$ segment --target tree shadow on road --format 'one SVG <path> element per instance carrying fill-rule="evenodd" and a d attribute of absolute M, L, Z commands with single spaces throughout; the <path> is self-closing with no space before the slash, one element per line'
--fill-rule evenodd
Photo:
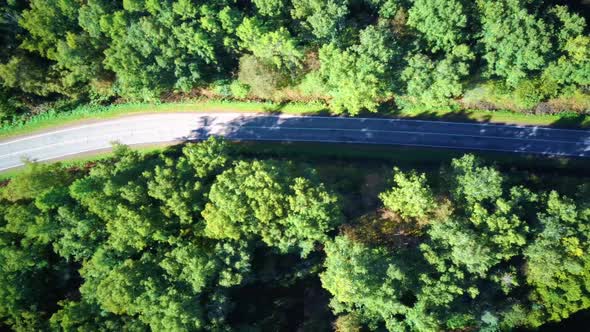
<path fill-rule="evenodd" d="M 381 121 L 359 118 L 354 119 L 346 118 L 321 119 L 310 117 L 282 117 L 278 115 L 256 116 L 244 115 L 228 120 L 221 115 L 210 115 L 197 118 L 193 131 L 188 135 L 178 139 L 188 141 L 203 140 L 211 136 L 221 136 L 234 141 L 266 141 L 367 144 L 374 145 L 396 145 L 437 147 L 442 148 L 453 148 L 464 151 L 492 151 L 530 153 L 559 156 L 588 154 L 590 141 L 590 131 L 585 135 L 578 132 L 555 131 L 533 126 L 527 127 L 502 126 L 490 123 L 480 123 L 476 126 L 469 126 L 459 123 L 425 123 L 418 121 L 408 121 L 396 119 L 385 119 Z"/>
<path fill-rule="evenodd" d="M 570 129 L 586 129 L 590 128 L 590 116 L 585 114 L 574 114 L 570 115 L 564 116 L 555 121 L 550 124 L 552 127 L 556 127 Z"/>

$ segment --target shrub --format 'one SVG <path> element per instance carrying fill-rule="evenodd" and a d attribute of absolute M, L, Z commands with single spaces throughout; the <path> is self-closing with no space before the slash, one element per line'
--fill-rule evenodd
<path fill-rule="evenodd" d="M 250 88 L 251 95 L 262 99 L 271 99 L 276 90 L 284 86 L 288 83 L 288 78 L 273 66 L 259 59 L 252 55 L 245 55 L 240 58 L 240 61 L 238 79 L 240 83 L 247 84 Z"/>
<path fill-rule="evenodd" d="M 312 71 L 305 76 L 297 87 L 298 91 L 300 91 L 304 96 L 318 98 L 322 98 L 328 96 L 329 92 L 326 88 L 326 85 L 321 78 L 318 71 Z"/>
<path fill-rule="evenodd" d="M 229 81 L 225 80 L 218 80 L 220 81 L 216 81 L 213 85 L 213 92 L 223 98 L 229 98 L 233 96 L 230 85 Z"/>
<path fill-rule="evenodd" d="M 545 98 L 545 96 L 539 87 L 540 83 L 536 80 L 522 80 L 517 86 L 514 91 L 514 98 L 515 102 L 519 108 L 527 109 L 531 109 Z"/>
<path fill-rule="evenodd" d="M 348 314 L 346 315 L 338 316 L 338 318 L 334 321 L 333 326 L 335 332 L 359 332 L 362 330 L 362 326 L 359 321 L 355 314 Z"/>
<path fill-rule="evenodd" d="M 242 83 L 237 80 L 234 80 L 229 86 L 230 91 L 232 96 L 239 99 L 243 99 L 247 97 L 250 91 L 250 86 Z"/>

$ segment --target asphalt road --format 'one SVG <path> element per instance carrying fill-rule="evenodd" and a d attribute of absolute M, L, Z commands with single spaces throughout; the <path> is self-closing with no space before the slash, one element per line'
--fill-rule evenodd
<path fill-rule="evenodd" d="M 203 139 L 211 135 L 224 136 L 232 140 L 255 141 L 290 141 L 377 144 L 414 146 L 459 149 L 467 151 L 477 150 L 496 151 L 563 156 L 590 157 L 590 131 L 502 125 L 392 119 L 327 117 L 230 113 L 165 113 L 133 116 L 65 128 L 19 138 L 0 141 L 0 170 L 21 166 L 23 158 L 40 161 L 55 159 L 91 151 L 109 148 L 114 140 L 127 145 Z"/>

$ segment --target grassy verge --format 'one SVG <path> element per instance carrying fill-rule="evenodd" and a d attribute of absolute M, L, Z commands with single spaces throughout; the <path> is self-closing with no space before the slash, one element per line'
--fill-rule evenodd
<path fill-rule="evenodd" d="M 309 160 L 342 161 L 361 160 L 390 162 L 403 167 L 437 167 L 449 163 L 454 158 L 460 157 L 468 152 L 458 150 L 377 145 L 318 143 L 302 143 L 248 142 L 238 144 L 238 151 L 242 154 L 248 156 L 278 158 L 284 158 L 303 161 Z M 510 153 L 477 151 L 472 153 L 481 158 L 485 163 L 494 164 L 501 168 L 508 170 L 533 170 L 539 172 L 561 172 L 576 175 L 588 176 L 587 171 L 590 167 L 590 160 L 581 158 L 547 157 L 535 155 L 525 155 Z"/>
<path fill-rule="evenodd" d="M 52 163 L 59 162 L 67 168 L 76 167 L 82 167 L 89 163 L 104 160 L 112 157 L 112 151 L 102 151 L 95 153 L 87 153 L 62 160 L 56 161 L 54 160 L 41 162 L 44 163 Z M 150 155 L 156 155 L 166 150 L 166 147 L 160 145 L 156 146 L 150 146 L 134 147 L 133 149 L 138 151 L 143 154 Z M 0 171 L 0 181 L 4 181 L 17 175 L 23 171 L 23 167 Z"/>
<path fill-rule="evenodd" d="M 61 112 L 49 111 L 33 117 L 25 122 L 6 125 L 0 128 L 0 139 L 30 133 L 53 127 L 76 124 L 77 122 L 103 120 L 128 115 L 147 113 L 184 112 L 254 112 L 281 113 L 307 115 L 335 115 L 328 111 L 325 105 L 317 103 L 306 104 L 300 103 L 281 104 L 254 102 L 220 101 L 196 101 L 183 103 L 143 104 L 125 104 L 106 106 L 85 105 L 67 112 Z M 487 111 L 477 110 L 461 111 L 439 110 L 432 111 L 414 110 L 365 114 L 361 116 L 374 116 L 454 121 L 481 122 L 552 126 L 574 128 L 590 128 L 590 116 L 571 113 L 556 115 L 536 115 L 519 113 L 507 111 Z"/>
<path fill-rule="evenodd" d="M 369 145 L 306 143 L 262 143 L 238 143 L 238 151 L 243 157 L 284 159 L 297 163 L 309 164 L 318 171 L 322 181 L 342 194 L 346 201 L 345 207 L 347 216 L 357 216 L 364 211 L 369 211 L 379 205 L 378 194 L 390 186 L 392 170 L 394 166 L 404 169 L 414 169 L 428 174 L 433 186 L 445 186 L 443 179 L 438 176 L 442 167 L 448 167 L 452 159 L 465 155 L 463 151 L 439 149 Z M 471 152 L 481 158 L 484 164 L 497 166 L 505 176 L 507 185 L 524 185 L 534 191 L 556 190 L 562 194 L 575 195 L 579 184 L 590 181 L 590 176 L 587 171 L 590 167 L 590 160 L 569 158 L 552 158 L 505 153 L 485 152 Z"/>
<path fill-rule="evenodd" d="M 53 127 L 73 124 L 83 121 L 92 121 L 109 119 L 127 115 L 150 113 L 200 112 L 258 112 L 300 114 L 321 114 L 326 112 L 325 106 L 320 104 L 281 104 L 250 102 L 208 101 L 199 101 L 201 102 L 179 103 L 145 104 L 141 103 L 113 105 L 109 106 L 85 105 L 66 112 L 49 111 L 31 118 L 25 122 L 3 126 L 0 130 L 0 139 L 29 133 Z"/>
<path fill-rule="evenodd" d="M 373 199 L 365 203 L 354 201 L 363 197 L 374 197 L 389 184 L 393 166 L 425 172 L 434 176 L 441 167 L 448 166 L 453 158 L 461 157 L 465 152 L 455 150 L 369 145 L 314 143 L 247 142 L 249 143 L 234 143 L 238 154 L 243 158 L 273 158 L 308 164 L 317 169 L 324 182 L 332 186 L 340 192 L 349 193 L 351 214 L 357 209 L 360 203 L 368 205 L 357 211 L 363 211 L 367 207 L 379 203 Z M 590 181 L 590 176 L 587 171 L 590 167 L 590 160 L 569 158 L 552 158 L 514 154 L 487 152 L 472 152 L 487 164 L 496 166 L 509 176 L 506 180 L 513 184 L 523 184 L 532 189 L 545 190 L 549 188 L 557 190 L 565 194 L 575 194 L 576 187 L 585 181 Z M 102 160 L 110 157 L 112 152 L 101 152 L 96 154 L 80 156 L 61 162 L 67 167 L 82 167 L 89 162 Z M 153 155 L 163 152 L 173 157 L 180 156 L 183 144 L 169 146 L 153 146 L 133 147 L 142 153 Z M 0 172 L 0 181 L 14 176 L 21 172 L 23 168 Z M 367 195 L 366 190 L 372 191 Z"/>
<path fill-rule="evenodd" d="M 410 118 L 440 120 L 474 122 L 510 124 L 531 125 L 550 126 L 564 128 L 590 128 L 590 116 L 583 114 L 573 113 L 563 113 L 556 115 L 539 115 L 499 110 L 495 111 L 477 110 L 461 110 L 459 111 L 445 110 L 423 111 L 419 110 L 407 110 L 398 113 L 400 117 Z"/>

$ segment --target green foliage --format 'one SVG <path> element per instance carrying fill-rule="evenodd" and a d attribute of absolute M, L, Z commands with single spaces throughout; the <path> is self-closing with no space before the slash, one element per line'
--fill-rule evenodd
<path fill-rule="evenodd" d="M 538 81 L 534 80 L 521 80 L 517 85 L 514 90 L 515 102 L 521 107 L 525 109 L 531 109 L 545 98 L 541 85 Z"/>
<path fill-rule="evenodd" d="M 397 213 L 406 218 L 424 218 L 433 208 L 435 204 L 434 196 L 430 188 L 426 182 L 425 174 L 417 174 L 413 172 L 406 174 L 402 172 L 397 168 L 394 168 L 394 175 L 393 179 L 396 186 L 391 190 L 381 194 L 380 197 L 385 208 Z"/>
<path fill-rule="evenodd" d="M 380 195 L 385 208 L 361 214 L 340 206 L 340 198 L 307 166 L 281 161 L 240 158 L 228 143 L 213 137 L 204 143 L 188 144 L 181 150 L 147 158 L 125 147 L 116 147 L 114 157 L 85 170 L 64 169 L 61 165 L 30 164 L 0 190 L 0 325 L 16 331 L 70 330 L 89 331 L 162 331 L 263 329 L 282 318 L 282 310 L 301 302 L 282 293 L 305 279 L 305 286 L 319 272 L 323 287 L 332 295 L 331 307 L 339 317 L 333 326 L 339 331 L 378 330 L 413 331 L 470 330 L 490 331 L 539 326 L 590 308 L 589 203 L 585 193 L 571 199 L 556 192 L 534 192 L 470 155 L 452 161 L 450 166 L 439 173 L 440 179 L 412 170 L 394 173 L 393 186 Z M 590 84 L 590 40 L 584 19 L 566 6 L 554 6 L 546 1 L 512 0 L 477 1 L 317 0 L 194 1 L 186 0 L 87 0 L 0 0 L 0 121 L 18 127 L 32 106 L 66 100 L 106 102 L 113 98 L 159 101 L 163 94 L 186 92 L 220 81 L 217 92 L 224 97 L 274 99 L 279 89 L 295 87 L 307 97 L 328 100 L 334 111 L 354 115 L 366 110 L 372 112 L 393 99 L 402 107 L 436 108 L 454 106 L 465 85 L 485 75 L 502 82 L 516 107 L 530 109 L 542 101 L 575 92 L 584 93 Z M 272 314 L 264 318 L 247 289 L 254 289 L 261 298 L 272 292 Z M 104 110 L 97 106 L 72 111 L 72 117 Z M 56 119 L 58 110 L 39 114 L 35 119 Z M 311 289 L 304 300 L 316 297 Z M 350 202 L 358 197 L 345 193 Z"/>
<path fill-rule="evenodd" d="M 573 313 L 590 307 L 590 291 L 587 286 L 590 275 L 590 260 L 587 253 L 590 249 L 589 226 L 590 211 L 587 207 L 578 207 L 575 202 L 552 191 L 548 196 L 545 210 L 539 214 L 540 229 L 535 242 L 531 242 L 524 253 L 527 260 L 527 282 L 534 288 L 530 298 L 541 309 L 532 313 L 533 319 L 533 325 L 537 326 L 546 320 L 557 321 L 568 317 Z"/>
<path fill-rule="evenodd" d="M 81 8 L 81 4 L 75 1 L 39 0 L 31 1 L 31 9 L 23 11 L 19 24 L 29 33 L 24 40 L 20 47 L 28 51 L 34 52 L 56 63 L 50 67 L 49 73 L 54 77 L 49 80 L 58 87 L 47 87 L 49 91 L 75 96 L 85 92 L 89 84 L 102 70 L 102 58 L 103 45 L 100 41 L 83 30 L 78 23 L 78 13 Z"/>
<path fill-rule="evenodd" d="M 404 270 L 411 265 L 405 266 L 391 255 L 383 248 L 370 248 L 365 245 L 353 242 L 344 236 L 338 236 L 335 240 L 327 243 L 325 249 L 327 257 L 325 264 L 326 270 L 320 276 L 323 287 L 333 295 L 331 305 L 336 313 L 359 310 L 364 321 L 377 322 L 383 317 L 391 317 L 405 314 L 409 308 L 403 304 L 401 299 L 411 285 L 410 271 Z M 391 329 L 397 324 L 391 320 L 392 325 L 387 326 Z"/>
<path fill-rule="evenodd" d="M 551 50 L 551 32 L 545 21 L 540 18 L 529 10 L 527 1 L 513 0 L 500 0 L 496 1 L 479 1 L 478 5 L 481 11 L 482 29 L 482 42 L 485 52 L 483 56 L 487 63 L 488 73 L 504 78 L 509 85 L 514 86 L 521 80 L 531 73 L 541 70 L 547 65 L 549 54 Z"/>
<path fill-rule="evenodd" d="M 357 237 L 355 228 L 363 229 L 364 221 L 349 226 L 353 228 L 326 244 L 325 272 L 321 274 L 322 285 L 334 296 L 331 305 L 336 314 L 348 313 L 361 318 L 371 329 L 383 323 L 390 330 L 431 331 L 449 329 L 470 329 L 487 330 L 512 329 L 521 326 L 536 327 L 547 321 L 564 319 L 574 312 L 588 308 L 590 295 L 586 287 L 588 280 L 588 262 L 584 253 L 588 250 L 587 201 L 580 203 L 561 196 L 554 192 L 540 196 L 521 186 L 515 186 L 503 191 L 502 177 L 497 170 L 482 165 L 471 155 L 452 161 L 451 168 L 442 173 L 448 178 L 444 186 L 450 186 L 450 196 L 443 190 L 441 204 L 429 213 L 429 223 L 416 235 L 407 232 L 407 228 L 396 228 L 395 236 L 406 236 L 405 245 L 371 241 Z M 396 187 L 380 196 L 386 198 L 408 197 L 412 187 L 419 197 L 424 195 L 425 178 L 414 174 L 397 173 Z M 410 213 L 418 206 L 410 202 L 396 206 L 399 214 Z M 528 299 L 521 294 L 530 294 Z"/>
<path fill-rule="evenodd" d="M 339 33 L 343 28 L 348 10 L 348 1 L 336 0 L 323 1 L 319 0 L 305 0 L 303 1 L 295 1 L 293 4 L 294 8 L 291 12 L 292 17 L 296 19 L 301 19 L 305 18 L 305 25 L 312 33 L 316 37 L 320 40 L 330 40 L 337 39 Z"/>
<path fill-rule="evenodd" d="M 450 191 L 454 199 L 459 202 L 464 202 L 469 205 L 478 202 L 493 200 L 501 196 L 503 179 L 501 174 L 497 170 L 490 167 L 480 165 L 478 160 L 472 155 L 467 155 L 462 158 L 453 160 L 451 167 L 451 184 Z"/>
<path fill-rule="evenodd" d="M 278 16 L 286 5 L 283 0 L 252 0 L 258 9 L 259 13 L 266 16 Z"/>
<path fill-rule="evenodd" d="M 22 47 L 27 50 L 39 52 L 41 55 L 46 56 L 50 59 L 55 60 L 57 53 L 57 48 L 59 41 L 63 39 L 68 32 L 73 31 L 77 28 L 76 21 L 79 3 L 75 1 L 37 0 L 31 1 L 31 8 L 22 12 L 22 16 L 19 24 L 29 32 L 28 38 L 23 41 Z"/>
<path fill-rule="evenodd" d="M 96 301 L 106 310 L 118 315 L 139 315 L 139 319 L 154 329 L 161 329 L 173 331 L 195 330 L 204 326 L 202 308 L 194 305 L 197 299 L 193 293 L 184 291 L 165 281 L 165 275 L 153 257 L 145 255 L 138 260 L 128 259 L 113 265 L 108 261 L 110 257 L 104 257 L 107 253 L 99 251 L 84 267 L 81 272 L 86 281 L 81 287 L 81 294 Z"/>
<path fill-rule="evenodd" d="M 226 319 L 234 304 L 229 296 L 245 283 L 257 278 L 251 270 L 256 240 L 215 240 L 207 237 L 205 223 L 199 214 L 209 200 L 208 193 L 212 185 L 222 181 L 231 160 L 231 147 L 221 139 L 211 138 L 205 142 L 186 145 L 177 157 L 163 156 L 146 157 L 123 146 L 115 146 L 113 158 L 98 162 L 88 173 L 70 172 L 59 165 L 29 164 L 26 170 L 3 188 L 0 209 L 0 293 L 5 300 L 0 305 L 0 321 L 17 331 L 40 330 L 127 330 L 134 331 L 157 330 L 176 331 L 199 330 L 229 330 Z M 281 250 L 287 251 L 297 246 L 304 256 L 315 250 L 315 245 L 327 241 L 327 233 L 340 222 L 340 210 L 335 196 L 327 191 L 322 185 L 307 178 L 282 178 L 291 184 L 281 202 L 289 212 L 279 230 L 287 235 L 272 234 L 273 239 L 281 242 Z M 292 176 L 291 171 L 276 169 L 281 174 Z M 293 167 L 276 163 L 277 167 Z M 69 294 L 79 294 L 75 300 Z"/>
<path fill-rule="evenodd" d="M 236 80 L 237 81 L 233 81 L 230 85 L 230 90 L 232 95 L 236 98 L 241 99 L 245 99 L 248 95 L 250 91 L 250 86 L 245 84 L 243 84 Z"/>
<path fill-rule="evenodd" d="M 457 46 L 463 43 L 470 38 L 469 34 L 466 30 L 468 26 L 468 19 L 464 2 L 456 0 L 448 1 L 450 0 L 415 0 L 408 13 L 408 25 L 416 29 L 421 32 L 426 40 L 432 48 L 432 51 L 442 50 L 449 53 Z"/>
<path fill-rule="evenodd" d="M 574 88 L 578 86 L 590 86 L 590 37 L 586 36 L 576 36 L 566 42 L 564 48 L 565 54 L 549 65 L 543 74 L 542 79 L 545 82 L 555 82 L 560 88 Z"/>
<path fill-rule="evenodd" d="M 242 86 L 246 87 L 252 96 L 265 99 L 272 99 L 273 93 L 281 87 L 285 86 L 288 81 L 288 77 L 286 76 L 273 66 L 251 55 L 244 55 L 240 60 L 240 66 L 238 75 L 238 79 Z"/>
<path fill-rule="evenodd" d="M 183 153 L 189 163 L 195 171 L 197 176 L 203 178 L 216 175 L 219 170 L 226 166 L 230 159 L 230 155 L 232 152 L 229 143 L 222 139 L 213 136 L 207 139 L 206 144 L 187 144 L 183 149 Z"/>
<path fill-rule="evenodd" d="M 581 187 L 575 199 L 553 192 L 532 192 L 493 167 L 485 166 L 471 154 L 452 161 L 449 167 L 428 174 L 394 169 L 393 186 L 380 195 L 384 206 L 355 219 L 355 212 L 340 206 L 341 198 L 320 181 L 320 174 L 307 166 L 286 161 L 245 159 L 225 141 L 213 137 L 204 142 L 191 144 L 164 155 L 143 155 L 118 145 L 112 158 L 100 161 L 88 171 L 66 170 L 59 165 L 28 165 L 26 171 L 3 188 L 0 203 L 0 322 L 15 331 L 52 330 L 146 331 L 230 330 L 252 326 L 283 326 L 260 312 L 270 309 L 270 315 L 282 321 L 282 309 L 293 310 L 300 302 L 284 291 L 299 284 L 312 287 L 318 274 L 322 285 L 332 296 L 330 306 L 339 317 L 333 324 L 338 331 L 380 330 L 438 331 L 447 329 L 478 330 L 508 330 L 523 327 L 536 327 L 550 321 L 559 321 L 590 307 L 590 294 L 588 290 L 590 215 L 587 188 Z M 261 296 L 277 292 L 279 300 L 252 309 L 252 289 Z M 240 317 L 244 312 L 257 314 L 244 323 Z"/>
<path fill-rule="evenodd" d="M 461 101 L 464 86 L 484 79 L 501 80 L 512 90 L 517 102 L 501 105 L 492 97 L 481 101 L 517 110 L 529 109 L 551 98 L 566 99 L 575 94 L 586 94 L 590 71 L 585 19 L 570 6 L 553 5 L 545 1 L 511 0 L 477 1 L 327 0 L 257 0 L 253 1 L 127 0 L 119 3 L 105 0 L 35 0 L 20 2 L 3 0 L 0 10 L 0 82 L 10 96 L 0 99 L 0 121 L 27 120 L 37 105 L 61 98 L 82 102 L 107 103 L 118 98 L 130 101 L 157 102 L 186 93 L 191 96 L 203 88 L 211 87 L 221 98 L 329 101 L 333 112 L 356 114 L 362 111 L 374 112 L 394 99 L 397 107 L 426 109 L 469 107 Z M 237 80 L 241 83 L 214 85 L 218 81 L 229 82 Z"/>
<path fill-rule="evenodd" d="M 13 96 L 10 95 L 10 90 L 0 87 L 0 124 L 8 123 L 13 120 L 21 113 L 25 110 L 23 103 Z"/>
<path fill-rule="evenodd" d="M 24 170 L 15 177 L 11 179 L 9 184 L 1 190 L 0 195 L 3 198 L 13 202 L 24 199 L 32 199 L 54 188 L 64 186 L 71 182 L 72 177 L 59 163 L 55 164 L 43 164 L 28 162 L 25 165 Z"/>
<path fill-rule="evenodd" d="M 85 302 L 77 302 L 69 301 L 61 303 L 61 309 L 51 316 L 50 325 L 51 329 L 57 331 L 86 331 L 90 330 L 111 331 L 115 330 L 134 331 L 138 332 L 147 330 L 147 326 L 138 321 L 126 316 L 116 315 L 109 313 L 105 313 L 98 305 Z"/>
<path fill-rule="evenodd" d="M 289 73 L 294 73 L 301 65 L 303 54 L 299 49 L 297 45 L 296 39 L 291 36 L 288 30 L 282 27 L 274 31 L 270 31 L 264 26 L 260 20 L 254 19 L 246 18 L 236 30 L 236 34 L 241 40 L 242 47 L 253 53 L 253 55 L 262 61 L 272 65 L 279 70 Z"/>
<path fill-rule="evenodd" d="M 468 75 L 469 71 L 469 61 L 473 59 L 473 56 L 466 45 L 459 45 L 453 49 L 452 53 L 442 60 L 437 62 L 422 54 L 417 54 L 408 59 L 408 65 L 402 73 L 402 77 L 407 83 L 406 94 L 405 98 L 409 99 L 408 106 L 416 105 L 420 105 L 430 108 L 434 108 L 442 106 L 448 106 L 452 104 L 452 99 L 461 96 L 463 92 L 463 88 L 462 79 Z"/>
<path fill-rule="evenodd" d="M 10 0 L 2 0 L 0 3 L 0 44 L 2 47 L 0 50 L 0 63 L 4 62 L 13 54 L 19 43 L 18 36 L 22 32 L 18 24 L 19 13 L 27 4 L 18 1 Z"/>
<path fill-rule="evenodd" d="M 387 30 L 377 28 L 370 26 L 360 33 L 360 43 L 345 50 L 338 49 L 333 43 L 322 47 L 319 55 L 321 63 L 320 74 L 325 80 L 329 94 L 332 98 L 331 105 L 335 111 L 341 113 L 346 111 L 354 115 L 365 109 L 376 113 L 380 101 L 385 100 L 392 90 L 391 76 L 392 64 L 396 59 L 398 52 L 394 40 Z"/>
<path fill-rule="evenodd" d="M 323 185 L 307 178 L 295 177 L 290 166 L 272 162 L 249 162 L 240 161 L 232 168 L 218 176 L 209 193 L 209 202 L 202 213 L 206 223 L 205 232 L 210 237 L 220 239 L 248 239 L 258 235 L 268 246 L 275 246 L 283 253 L 298 247 L 301 251 L 301 255 L 305 256 L 312 251 L 315 244 L 324 242 L 326 238 L 325 234 L 341 222 L 336 197 L 326 191 Z"/>
<path fill-rule="evenodd" d="M 24 55 L 18 55 L 12 57 L 8 62 L 0 65 L 0 77 L 3 82 L 4 87 L 11 88 L 16 88 L 26 93 L 33 93 L 42 96 L 47 96 L 55 92 L 61 92 L 65 93 L 63 87 L 55 79 L 55 71 L 49 71 L 31 57 Z"/>

